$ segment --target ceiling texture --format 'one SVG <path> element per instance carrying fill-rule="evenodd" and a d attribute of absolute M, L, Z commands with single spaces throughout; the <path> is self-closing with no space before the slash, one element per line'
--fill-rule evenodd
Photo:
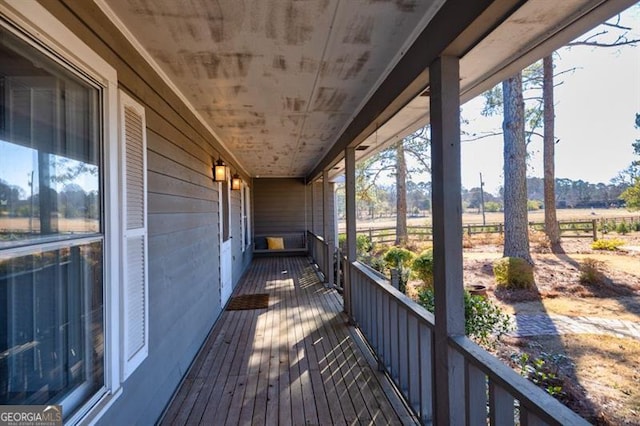
<path fill-rule="evenodd" d="M 160 71 L 250 177 L 290 177 L 317 178 L 325 168 L 334 176 L 342 172 L 344 147 L 360 145 L 358 158 L 369 155 L 428 123 L 428 65 L 441 53 L 461 57 L 461 99 L 466 101 L 635 2 L 627 0 L 561 0 L 499 1 L 403 0 L 95 0 L 107 14 Z"/>

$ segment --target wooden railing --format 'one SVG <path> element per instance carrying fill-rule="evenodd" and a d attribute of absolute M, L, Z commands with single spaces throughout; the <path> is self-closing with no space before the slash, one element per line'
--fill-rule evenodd
<path fill-rule="evenodd" d="M 435 393 L 449 392 L 435 382 L 434 356 L 434 339 L 435 321 L 433 315 L 393 287 L 388 281 L 360 262 L 348 264 L 349 272 L 345 293 L 345 308 L 349 313 L 351 320 L 360 330 L 378 359 L 379 368 L 386 371 L 404 398 L 423 424 L 434 423 Z M 459 403 L 465 410 L 466 425 L 486 425 L 488 419 L 492 425 L 512 425 L 518 423 L 522 425 L 588 425 L 586 421 L 494 357 L 465 336 L 449 337 L 448 346 L 465 359 L 464 390 L 464 400 Z"/>
<path fill-rule="evenodd" d="M 322 237 L 308 231 L 307 234 L 307 238 L 309 249 L 309 254 L 315 262 L 319 270 L 324 277 L 326 283 L 328 275 L 328 271 L 330 267 L 330 262 L 332 257 L 329 251 L 329 246 Z"/>
<path fill-rule="evenodd" d="M 432 314 L 415 303 L 368 267 L 358 261 L 350 265 L 348 284 L 350 297 L 350 317 L 361 331 L 378 359 L 379 368 L 384 369 L 423 424 L 427 424 L 433 421 L 433 394 L 434 390 L 433 375 L 433 343 L 434 319 Z"/>

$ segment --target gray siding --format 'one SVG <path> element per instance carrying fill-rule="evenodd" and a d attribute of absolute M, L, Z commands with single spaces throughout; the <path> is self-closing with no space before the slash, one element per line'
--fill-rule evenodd
<path fill-rule="evenodd" d="M 158 419 L 221 311 L 219 281 L 219 258 L 218 191 L 211 178 L 212 157 L 217 159 L 220 146 L 180 100 L 143 60 L 93 2 L 63 1 L 46 1 L 43 5 L 116 69 L 120 87 L 145 106 L 147 123 L 148 159 L 149 322 L 149 356 L 123 385 L 123 393 L 100 420 L 99 424 L 152 424 Z M 233 276 L 235 285 L 251 260 L 251 249 L 242 253 L 241 246 L 239 193 L 233 192 L 231 203 L 231 234 L 233 238 Z"/>
<path fill-rule="evenodd" d="M 265 178 L 253 180 L 254 235 L 264 235 L 282 233 L 302 232 L 308 229 L 320 236 L 323 232 L 322 183 L 307 185 L 300 179 L 270 179 Z M 329 208 L 330 216 L 330 224 L 329 235 L 333 237 L 335 228 L 334 213 L 334 201 L 332 196 Z M 332 183 L 329 187 L 333 194 L 334 187 Z"/>
<path fill-rule="evenodd" d="M 307 187 L 301 179 L 272 178 L 261 178 L 253 179 L 254 221 L 255 226 L 254 234 L 259 235 L 281 233 L 304 232 L 310 224 L 306 213 L 310 203 Z"/>

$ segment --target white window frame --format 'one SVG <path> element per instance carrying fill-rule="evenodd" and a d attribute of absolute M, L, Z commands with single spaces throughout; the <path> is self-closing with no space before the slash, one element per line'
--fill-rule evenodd
<path fill-rule="evenodd" d="M 119 210 L 119 196 L 121 181 L 119 177 L 118 108 L 117 74 L 115 69 L 37 2 L 17 0 L 8 0 L 0 4 L 3 26 L 63 66 L 72 68 L 94 81 L 101 89 L 102 162 L 104 180 L 103 189 L 104 256 L 104 309 L 105 356 L 104 387 L 92 397 L 71 417 L 65 420 L 66 425 L 95 421 L 122 394 L 120 363 L 120 273 L 119 269 L 121 224 Z M 5 26 L 4 21 L 10 24 Z"/>

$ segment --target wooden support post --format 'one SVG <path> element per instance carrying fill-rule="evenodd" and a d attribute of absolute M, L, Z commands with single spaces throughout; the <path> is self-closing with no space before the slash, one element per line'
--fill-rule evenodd
<path fill-rule="evenodd" d="M 345 149 L 345 154 L 346 212 L 346 230 L 347 268 L 343 272 L 345 276 L 345 288 L 344 290 L 345 310 L 352 321 L 351 295 L 353 294 L 351 286 L 352 280 L 350 275 L 351 269 L 350 264 L 357 260 L 356 243 L 356 206 L 355 157 L 355 150 L 352 146 Z"/>
<path fill-rule="evenodd" d="M 326 256 L 325 283 L 334 284 L 334 260 L 335 244 L 334 237 L 331 226 L 331 220 L 333 220 L 333 215 L 330 207 L 333 205 L 331 197 L 333 197 L 333 192 L 331 189 L 327 170 L 323 170 L 323 187 L 323 237 L 328 246 Z"/>
<path fill-rule="evenodd" d="M 597 220 L 595 219 L 592 220 L 592 225 L 593 241 L 597 241 Z"/>
<path fill-rule="evenodd" d="M 435 60 L 430 66 L 430 83 L 431 91 L 430 104 L 432 148 L 433 225 L 434 259 L 435 317 L 435 396 L 435 424 L 465 424 L 464 369 L 464 358 L 449 346 L 449 337 L 465 335 L 465 325 L 463 299 L 462 223 L 461 188 L 460 114 L 459 58 L 444 56 Z"/>

